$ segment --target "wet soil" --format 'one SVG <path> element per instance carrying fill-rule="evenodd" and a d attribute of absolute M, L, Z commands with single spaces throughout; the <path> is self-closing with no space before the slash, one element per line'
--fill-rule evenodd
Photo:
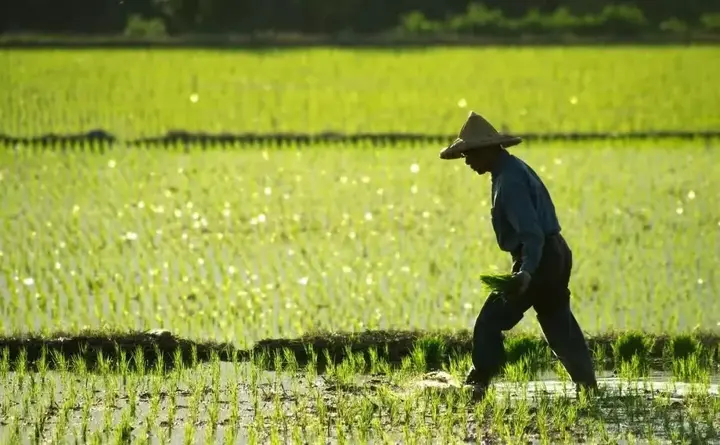
<path fill-rule="evenodd" d="M 38 374 L 7 373 L 3 378 L 4 401 L 0 409 L 0 441 L 8 444 L 14 431 L 19 433 L 19 443 L 53 442 L 58 443 L 108 443 L 122 437 L 135 443 L 185 443 L 190 436 L 193 443 L 248 443 L 255 439 L 259 443 L 270 443 L 274 434 L 281 443 L 343 443 L 343 437 L 360 444 L 372 437 L 398 443 L 447 438 L 463 443 L 506 443 L 497 427 L 497 415 L 502 415 L 501 425 L 511 426 L 515 415 L 521 412 L 534 418 L 541 403 L 570 408 L 577 405 L 578 421 L 571 430 L 551 426 L 562 424 L 562 419 L 550 418 L 550 437 L 554 443 L 596 443 L 599 439 L 588 425 L 603 423 L 606 434 L 619 439 L 629 434 L 672 444 L 681 430 L 684 438 L 710 444 L 719 443 L 720 419 L 690 413 L 709 405 L 720 406 L 717 381 L 700 384 L 676 382 L 659 374 L 649 379 L 630 382 L 611 377 L 602 377 L 599 383 L 603 394 L 588 403 L 578 405 L 574 385 L 551 374 L 531 382 L 497 381 L 494 386 L 489 417 L 477 417 L 477 403 L 465 397 L 472 388 L 462 386 L 455 377 L 441 373 L 407 376 L 331 376 L 302 373 L 289 374 L 258 370 L 246 363 L 219 363 L 185 370 L 174 375 L 119 376 L 47 372 L 40 383 Z M 540 425 L 533 419 L 522 436 L 525 443 L 540 443 Z M 28 398 L 33 385 L 43 397 Z M 123 431 L 122 420 L 131 413 L 127 426 Z M 67 402 L 72 393 L 78 397 L 74 403 Z M 433 399 L 436 411 L 429 408 Z"/>

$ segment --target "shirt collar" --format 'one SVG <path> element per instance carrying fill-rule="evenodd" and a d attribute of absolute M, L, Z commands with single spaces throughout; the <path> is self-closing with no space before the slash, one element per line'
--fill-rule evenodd
<path fill-rule="evenodd" d="M 499 156 L 495 165 L 491 170 L 491 175 L 493 179 L 496 179 L 498 175 L 500 175 L 509 162 L 512 157 L 510 153 L 505 150 L 502 150 Z"/>

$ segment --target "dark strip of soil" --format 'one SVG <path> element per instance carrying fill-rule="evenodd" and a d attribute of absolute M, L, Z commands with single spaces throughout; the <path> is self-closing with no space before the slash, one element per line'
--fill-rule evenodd
<path fill-rule="evenodd" d="M 174 130 L 160 136 L 140 138 L 132 140 L 122 140 L 111 133 L 102 129 L 95 129 L 85 133 L 69 134 L 50 133 L 42 135 L 22 137 L 0 134 L 0 144 L 9 145 L 39 146 L 44 148 L 81 149 L 104 151 L 115 143 L 130 146 L 173 148 L 181 148 L 185 145 L 204 147 L 226 146 L 233 149 L 238 145 L 246 144 L 253 146 L 261 145 L 284 146 L 310 145 L 324 143 L 340 143 L 348 145 L 369 145 L 378 146 L 395 145 L 403 143 L 435 143 L 440 144 L 452 141 L 456 136 L 450 135 L 390 132 L 386 133 L 365 133 L 349 134 L 338 132 L 312 133 L 219 133 L 189 132 L 181 130 Z M 609 132 L 524 133 L 516 134 L 527 143 L 546 141 L 579 141 L 617 139 L 632 140 L 665 139 L 706 139 L 720 138 L 720 130 L 694 131 L 666 130 L 668 131 L 646 131 L 621 133 Z M 81 148 L 77 145 L 86 145 Z"/>
<path fill-rule="evenodd" d="M 270 366 L 276 355 L 283 358 L 285 349 L 291 351 L 300 365 L 316 361 L 321 369 L 329 362 L 338 363 L 350 354 L 362 353 L 367 362 L 369 358 L 369 351 L 374 349 L 378 356 L 393 365 L 399 365 L 418 348 L 423 350 L 428 369 L 438 369 L 452 359 L 472 353 L 472 332 L 467 330 L 446 332 L 408 331 L 366 331 L 355 333 L 314 333 L 295 339 L 267 339 L 259 342 L 251 349 L 255 356 L 264 352 L 270 356 Z M 671 361 L 686 358 L 694 354 L 701 360 L 700 365 L 716 368 L 720 362 L 720 332 L 699 332 L 683 335 L 652 335 L 639 332 L 619 332 L 587 337 L 589 348 L 604 358 L 597 366 L 609 370 L 615 369 L 621 362 L 631 360 L 633 356 L 638 356 L 642 364 L 658 369 L 665 369 Z M 506 336 L 505 341 L 508 362 L 512 363 L 528 355 L 551 359 L 552 354 L 543 337 L 510 334 Z M 311 345 L 316 359 L 307 351 Z"/>
<path fill-rule="evenodd" d="M 263 356 L 265 369 L 274 369 L 276 359 L 285 364 L 290 356 L 301 366 L 313 366 L 322 373 L 329 363 L 337 364 L 349 357 L 359 353 L 369 365 L 372 351 L 378 359 L 388 362 L 393 367 L 400 366 L 403 360 L 421 351 L 428 370 L 439 369 L 452 360 L 472 353 L 472 334 L 469 330 L 453 331 L 433 331 L 372 330 L 360 332 L 318 332 L 291 339 L 265 339 L 258 342 L 249 350 L 241 350 L 228 343 L 205 341 L 201 342 L 180 338 L 167 331 L 157 330 L 145 332 L 116 332 L 88 331 L 75 335 L 61 333 L 45 336 L 29 334 L 18 336 L 0 337 L 0 357 L 6 356 L 13 370 L 23 361 L 27 369 L 39 369 L 43 364 L 51 369 L 60 365 L 62 356 L 69 368 L 79 359 L 91 371 L 102 367 L 104 362 L 113 371 L 125 366 L 130 369 L 158 367 L 167 370 L 179 365 L 190 366 L 216 359 L 223 361 L 244 361 Z M 700 365 L 716 370 L 720 361 L 720 332 L 696 332 L 684 335 L 653 335 L 636 332 L 620 332 L 587 337 L 590 348 L 603 359 L 598 368 L 613 369 L 636 355 L 644 366 L 665 370 L 670 362 L 695 355 Z M 512 363 L 523 357 L 532 356 L 537 363 L 547 366 L 553 357 L 543 337 L 509 334 L 505 340 L 508 362 Z"/>
<path fill-rule="evenodd" d="M 47 336 L 29 334 L 18 336 L 0 337 L 0 357 L 5 353 L 12 369 L 16 369 L 23 361 L 29 370 L 37 370 L 44 365 L 49 369 L 56 369 L 64 358 L 68 369 L 72 368 L 79 359 L 89 372 L 101 369 L 104 361 L 108 366 L 110 371 L 118 371 L 124 366 L 134 371 L 144 368 L 159 367 L 165 371 L 177 366 L 191 366 L 217 358 L 222 361 L 232 361 L 236 350 L 231 344 L 210 342 L 200 342 L 179 338 L 164 329 L 145 332 L 124 332 L 86 331 L 80 334 L 68 334 L 60 332 Z"/>

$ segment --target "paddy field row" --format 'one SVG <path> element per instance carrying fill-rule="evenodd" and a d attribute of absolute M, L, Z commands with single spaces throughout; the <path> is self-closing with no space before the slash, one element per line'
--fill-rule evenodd
<path fill-rule="evenodd" d="M 403 132 L 456 134 L 470 108 L 488 117 L 497 127 L 516 132 L 618 132 L 672 130 L 712 130 L 720 128 L 720 94 L 715 78 L 720 66 L 720 49 L 716 46 L 573 48 L 437 48 L 396 51 L 379 50 L 321 49 L 248 51 L 213 50 L 0 50 L 0 83 L 0 132 L 20 137 L 47 133 L 73 133 L 102 128 L 124 139 L 158 135 L 174 129 L 213 132 Z"/>
<path fill-rule="evenodd" d="M 169 329 L 180 336 L 232 341 L 241 348 L 267 337 L 294 337 L 314 330 L 357 331 L 372 329 L 469 329 L 486 295 L 477 277 L 483 273 L 509 270 L 510 258 L 496 247 L 489 220 L 489 179 L 472 174 L 462 163 L 439 161 L 437 147 L 409 146 L 377 149 L 327 146 L 304 149 L 213 150 L 192 152 L 116 148 L 105 153 L 34 151 L 5 147 L 0 153 L 0 213 L 3 229 L 0 235 L 0 324 L 3 333 L 92 329 Z M 704 145 L 681 141 L 660 145 L 649 143 L 546 144 L 514 149 L 543 175 L 556 203 L 563 231 L 574 252 L 573 307 L 583 328 L 590 334 L 634 330 L 655 334 L 720 330 L 717 249 L 720 225 L 717 151 Z M 520 332 L 540 332 L 531 313 L 517 326 Z"/>

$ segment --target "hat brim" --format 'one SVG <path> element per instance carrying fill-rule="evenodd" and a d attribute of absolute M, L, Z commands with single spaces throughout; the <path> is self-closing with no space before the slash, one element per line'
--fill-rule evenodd
<path fill-rule="evenodd" d="M 440 159 L 449 160 L 462 158 L 465 153 L 476 150 L 501 145 L 505 148 L 511 147 L 519 144 L 523 141 L 520 137 L 509 135 L 497 135 L 499 136 L 480 142 L 469 142 L 458 138 L 451 144 L 442 150 L 440 154 Z"/>

